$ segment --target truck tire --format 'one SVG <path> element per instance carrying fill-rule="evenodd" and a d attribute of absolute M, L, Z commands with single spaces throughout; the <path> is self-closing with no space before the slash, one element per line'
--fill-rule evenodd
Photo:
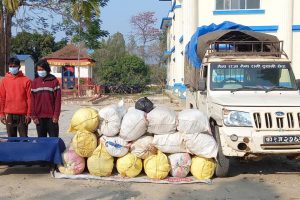
<path fill-rule="evenodd" d="M 219 133 L 219 129 L 218 126 L 214 125 L 212 129 L 213 130 L 214 136 L 218 144 L 218 149 L 217 162 L 217 166 L 215 171 L 215 175 L 218 177 L 227 177 L 229 172 L 230 166 L 230 159 L 223 154 L 221 145 Z"/>

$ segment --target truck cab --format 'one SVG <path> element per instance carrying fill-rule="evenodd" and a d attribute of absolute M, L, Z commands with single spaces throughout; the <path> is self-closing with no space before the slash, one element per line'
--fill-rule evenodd
<path fill-rule="evenodd" d="M 212 133 L 218 143 L 219 149 L 217 160 L 218 164 L 216 171 L 217 176 L 227 176 L 230 168 L 230 159 L 235 158 L 252 159 L 257 160 L 265 156 L 276 156 L 280 155 L 293 156 L 300 155 L 300 99 L 298 87 L 298 82 L 295 78 L 290 62 L 283 51 L 283 42 L 278 40 L 272 41 L 260 41 L 256 40 L 252 41 L 219 41 L 212 41 L 203 58 L 201 66 L 197 72 L 197 87 L 189 87 L 187 94 L 186 104 L 188 108 L 195 108 L 207 114 L 211 125 Z"/>

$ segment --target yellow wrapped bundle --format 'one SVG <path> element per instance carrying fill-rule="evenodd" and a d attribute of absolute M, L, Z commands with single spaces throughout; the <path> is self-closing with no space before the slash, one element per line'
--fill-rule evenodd
<path fill-rule="evenodd" d="M 148 177 L 154 179 L 163 179 L 167 177 L 169 173 L 170 169 L 170 167 L 168 159 L 166 155 L 159 151 L 158 150 L 158 154 L 156 155 L 149 156 L 148 158 L 144 160 L 144 170 Z"/>
<path fill-rule="evenodd" d="M 195 156 L 196 157 L 192 158 L 191 172 L 192 174 L 195 178 L 203 180 L 204 179 L 211 179 L 214 174 L 216 166 L 216 163 L 214 159 Z"/>
<path fill-rule="evenodd" d="M 113 173 L 112 172 L 114 165 L 114 158 L 108 154 L 108 153 L 105 148 L 105 147 L 101 142 L 99 145 L 93 153 L 93 155 L 87 159 L 87 166 L 89 171 L 91 175 L 100 176 L 109 176 Z"/>
<path fill-rule="evenodd" d="M 78 110 L 77 110 L 73 116 L 71 122 L 71 124 L 68 130 L 70 132 L 82 131 L 95 132 L 98 128 L 100 123 L 100 119 L 98 113 L 98 111 L 92 108 L 82 108 Z"/>
<path fill-rule="evenodd" d="M 122 157 L 117 160 L 117 170 L 123 178 L 124 177 L 130 177 L 132 178 L 138 176 L 142 170 L 143 164 L 142 165 L 142 160 L 136 156 L 130 153 Z"/>
<path fill-rule="evenodd" d="M 72 147 L 79 156 L 84 157 L 90 157 L 93 153 L 94 151 L 97 147 L 97 138 L 93 133 L 83 132 L 77 132 L 72 141 Z"/>

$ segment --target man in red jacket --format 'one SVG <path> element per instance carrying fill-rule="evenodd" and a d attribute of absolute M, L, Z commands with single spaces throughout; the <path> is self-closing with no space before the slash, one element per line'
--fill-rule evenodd
<path fill-rule="evenodd" d="M 28 133 L 28 124 L 30 123 L 31 109 L 31 80 L 25 76 L 23 74 L 20 70 L 20 61 L 16 58 L 9 58 L 9 71 L 2 80 L 0 84 L 0 119 L 3 124 L 6 124 L 6 126 L 8 137 L 17 137 L 17 130 L 19 133 L 20 137 L 27 137 Z"/>
<path fill-rule="evenodd" d="M 59 117 L 61 110 L 61 91 L 59 82 L 55 76 L 50 74 L 51 68 L 46 60 L 40 60 L 36 65 L 35 71 L 37 76 L 34 80 L 32 84 L 32 118 L 35 124 L 37 129 L 38 137 L 47 137 L 47 132 L 50 137 L 58 137 L 59 133 L 59 128 L 58 123 Z"/>

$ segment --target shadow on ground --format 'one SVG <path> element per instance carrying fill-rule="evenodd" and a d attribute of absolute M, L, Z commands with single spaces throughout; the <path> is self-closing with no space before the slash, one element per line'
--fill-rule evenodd
<path fill-rule="evenodd" d="M 259 161 L 256 161 L 232 160 L 232 165 L 231 167 L 229 176 L 237 176 L 241 174 L 266 174 L 287 173 L 299 173 L 300 175 L 300 161 L 287 159 L 286 157 L 279 156 L 277 157 L 267 157 Z"/>

